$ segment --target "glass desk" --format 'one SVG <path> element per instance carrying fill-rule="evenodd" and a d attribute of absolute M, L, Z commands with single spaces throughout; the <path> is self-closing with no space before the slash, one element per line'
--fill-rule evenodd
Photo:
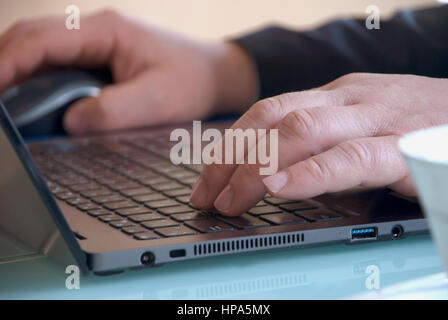
<path fill-rule="evenodd" d="M 80 290 L 68 290 L 65 285 L 66 277 L 65 266 L 59 265 L 43 257 L 19 262 L 0 264 L 0 299 L 341 299 L 367 293 L 371 290 L 366 287 L 366 279 L 370 274 L 366 273 L 367 267 L 371 265 L 377 266 L 379 270 L 380 289 L 391 285 L 443 271 L 441 260 L 429 235 L 421 235 L 399 240 L 352 245 L 341 244 L 329 246 L 303 249 L 284 249 L 272 251 L 194 260 L 164 265 L 153 269 L 129 270 L 117 275 L 99 276 L 92 274 L 80 277 Z"/>

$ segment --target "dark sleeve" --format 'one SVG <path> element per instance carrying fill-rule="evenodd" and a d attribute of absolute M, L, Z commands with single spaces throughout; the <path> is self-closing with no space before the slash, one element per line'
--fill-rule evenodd
<path fill-rule="evenodd" d="M 391 73 L 424 75 L 434 77 L 448 77 L 448 5 L 413 11 L 401 11 L 386 22 L 381 20 L 380 29 L 367 30 L 364 19 L 351 19 L 339 20 L 309 31 L 293 31 L 277 27 L 271 27 L 235 40 L 254 58 L 258 70 L 260 83 L 260 98 L 276 95 L 284 92 L 308 89 L 322 85 L 342 75 L 353 72 Z"/>

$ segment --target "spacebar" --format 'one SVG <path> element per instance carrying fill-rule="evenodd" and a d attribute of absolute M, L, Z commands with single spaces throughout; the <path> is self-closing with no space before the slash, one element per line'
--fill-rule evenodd
<path fill-rule="evenodd" d="M 213 218 L 209 218 L 207 219 L 187 221 L 186 220 L 185 224 L 194 229 L 204 233 L 218 232 L 225 231 L 233 230 L 233 227 L 223 222 Z"/>
<path fill-rule="evenodd" d="M 269 223 L 255 217 L 253 217 L 247 214 L 243 214 L 242 216 L 236 217 L 230 217 L 218 216 L 218 220 L 219 219 L 237 228 L 241 229 L 245 229 L 261 227 L 267 227 L 272 225 Z"/>

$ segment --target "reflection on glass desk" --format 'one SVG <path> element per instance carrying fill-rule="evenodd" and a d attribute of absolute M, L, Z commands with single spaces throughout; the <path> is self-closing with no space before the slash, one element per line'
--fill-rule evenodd
<path fill-rule="evenodd" d="M 365 272 L 368 265 L 376 265 L 380 271 L 380 288 L 443 271 L 442 263 L 429 235 L 421 235 L 401 240 L 355 245 L 335 245 L 324 247 L 301 249 L 285 249 L 275 251 L 196 260 L 174 263 L 151 269 L 128 270 L 121 274 L 106 276 L 98 276 L 91 274 L 80 278 L 80 290 L 68 290 L 65 286 L 65 266 L 56 264 L 45 258 L 5 264 L 0 264 L 0 299 L 181 299 L 338 299 L 368 292 L 365 281 L 369 275 Z"/>

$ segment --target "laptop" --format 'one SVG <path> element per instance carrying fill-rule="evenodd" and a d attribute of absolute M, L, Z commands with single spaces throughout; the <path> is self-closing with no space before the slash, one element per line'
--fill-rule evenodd
<path fill-rule="evenodd" d="M 44 254 L 67 265 L 77 265 L 83 273 L 112 274 L 127 269 L 147 268 L 178 261 L 291 247 L 299 248 L 342 243 L 353 244 L 384 240 L 393 240 L 428 232 L 428 227 L 416 198 L 405 197 L 388 189 L 373 189 L 359 188 L 300 201 L 284 200 L 267 195 L 254 207 L 239 217 L 226 217 L 214 212 L 199 210 L 189 203 L 190 189 L 202 170 L 201 164 L 173 165 L 168 158 L 173 142 L 168 141 L 171 131 L 178 127 L 160 127 L 76 138 L 57 138 L 25 144 L 4 108 L 0 102 L 0 162 L 2 172 L 0 176 L 0 231 L 30 249 Z M 229 121 L 208 122 L 203 128 L 216 128 L 222 131 L 230 126 Z M 191 124 L 181 127 L 192 131 Z"/>

